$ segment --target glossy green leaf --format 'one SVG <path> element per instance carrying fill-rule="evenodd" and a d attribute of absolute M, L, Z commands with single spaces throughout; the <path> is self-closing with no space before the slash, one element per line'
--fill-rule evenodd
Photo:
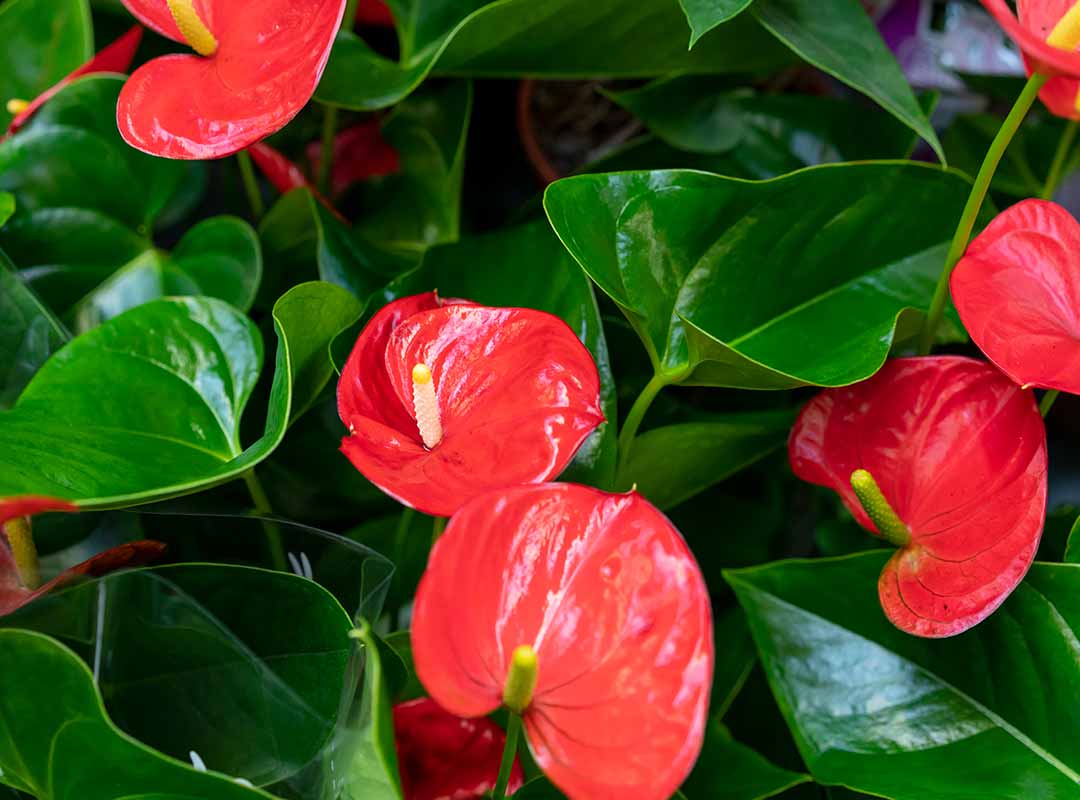
<path fill-rule="evenodd" d="M 370 240 L 388 247 L 419 248 L 457 240 L 460 226 L 462 184 L 465 161 L 465 147 L 472 107 L 472 84 L 466 81 L 455 81 L 437 89 L 421 90 L 404 101 L 395 109 L 382 126 L 382 135 L 399 154 L 400 168 L 396 174 L 358 184 L 354 191 L 359 203 L 355 230 Z"/>
<path fill-rule="evenodd" d="M 232 217 L 215 217 L 199 224 L 186 233 L 171 254 L 151 249 L 118 270 L 76 304 L 67 315 L 75 331 L 84 332 L 132 308 L 166 296 L 202 296 L 219 298 L 244 311 L 251 307 L 261 278 L 262 260 L 259 241 L 253 229 L 245 221 Z"/>
<path fill-rule="evenodd" d="M 277 302 L 274 314 L 279 343 L 264 435 L 245 450 L 239 440 L 239 420 L 261 369 L 263 345 L 255 326 L 242 314 L 221 301 L 206 299 L 166 299 L 140 306 L 75 339 L 51 358 L 25 389 L 13 409 L 0 413 L 0 437 L 6 443 L 0 461 L 0 495 L 41 494 L 69 498 L 84 507 L 126 506 L 194 492 L 237 478 L 272 452 L 284 435 L 288 422 L 313 401 L 332 373 L 327 347 L 333 336 L 356 317 L 361 307 L 347 292 L 324 283 L 300 284 Z"/>
<path fill-rule="evenodd" d="M 298 773 L 324 748 L 337 723 L 351 645 L 347 636 L 352 622 L 333 596 L 314 582 L 294 575 L 245 567 L 201 564 L 115 574 L 47 597 L 2 620 L 3 626 L 29 629 L 58 638 L 98 667 L 97 683 L 113 723 L 142 743 L 184 761 L 193 750 L 212 768 L 265 787 Z"/>
<path fill-rule="evenodd" d="M 753 0 L 750 10 L 753 17 L 801 58 L 869 97 L 928 142 L 943 161 L 944 153 L 929 119 L 920 107 L 899 65 L 880 35 L 859 0 Z M 730 19 L 749 3 L 730 0 L 681 0 L 694 34 L 692 44 L 705 30 L 723 30 L 733 24 Z M 735 22 L 749 15 L 738 15 Z"/>
<path fill-rule="evenodd" d="M 786 562 L 725 573 L 745 610 L 775 696 L 815 779 L 898 800 L 992 797 L 1001 800 L 1074 797 L 1080 780 L 1080 738 L 1072 701 L 1080 678 L 1080 566 L 1035 564 L 1023 583 L 994 615 L 967 633 L 944 641 L 910 637 L 889 625 L 877 603 L 876 580 L 889 554 L 874 552 L 836 559 Z"/>
<path fill-rule="evenodd" d="M 717 721 L 711 721 L 707 727 L 703 748 L 695 768 L 684 785 L 683 790 L 689 797 L 713 800 L 764 800 L 811 779 L 808 775 L 793 772 L 774 765 L 754 750 L 734 740 L 725 726 Z"/>
<path fill-rule="evenodd" d="M 13 116 L 5 109 L 7 100 L 16 99 L 31 101 L 93 56 L 93 31 L 88 0 L 8 0 L 0 6 L 0 39 L 3 43 L 0 53 L 0 130 L 6 130 Z"/>
<path fill-rule="evenodd" d="M 0 411 L 10 407 L 26 385 L 51 354 L 61 347 L 71 337 L 64 327 L 19 278 L 4 252 L 0 249 Z"/>
<path fill-rule="evenodd" d="M 353 634 L 361 644 L 364 657 L 363 700 L 357 720 L 353 720 L 352 743 L 348 748 L 350 760 L 342 767 L 342 800 L 401 800 L 402 795 L 394 737 L 390 694 L 376 638 L 367 623 L 363 622 Z"/>
<path fill-rule="evenodd" d="M 628 457 L 620 467 L 616 484 L 624 491 L 636 484 L 639 492 L 661 509 L 671 508 L 775 451 L 786 443 L 794 415 L 788 411 L 726 415 L 711 421 L 685 423 L 653 429 L 635 439 Z"/>
<path fill-rule="evenodd" d="M 703 154 L 728 154 L 732 170 L 710 169 L 732 177 L 771 177 L 803 167 L 831 162 L 909 157 L 917 141 L 912 131 L 887 114 L 861 104 L 835 98 L 800 95 L 770 95 L 731 89 L 731 81 L 715 76 L 679 76 L 655 81 L 641 88 L 610 94 L 611 98 L 638 116 L 657 136 L 676 148 Z"/>
<path fill-rule="evenodd" d="M 31 793 L 41 800 L 115 800 L 153 797 L 157 800 L 250 800 L 271 795 L 241 785 L 224 775 L 198 772 L 188 765 L 154 752 L 118 730 L 107 716 L 90 670 L 74 653 L 48 636 L 24 630 L 0 630 L 0 671 L 4 676 L 4 691 L 0 691 L 0 761 L 3 783 Z"/>
<path fill-rule="evenodd" d="M 906 161 L 819 166 L 768 181 L 752 182 L 687 171 L 636 172 L 578 176 L 552 183 L 545 196 L 545 209 L 559 237 L 597 285 L 621 307 L 642 340 L 656 371 L 668 382 L 776 390 L 803 385 L 841 386 L 869 377 L 880 367 L 893 343 L 915 333 L 931 297 L 953 230 L 970 188 L 959 173 Z"/>
<path fill-rule="evenodd" d="M 560 479 L 606 486 L 612 481 L 615 464 L 615 387 L 599 312 L 589 282 L 560 245 L 543 221 L 430 249 L 418 269 L 405 275 L 387 289 L 389 299 L 438 289 L 441 296 L 465 298 L 486 305 L 535 308 L 559 316 L 575 331 L 594 356 L 601 379 L 601 403 L 607 421 L 585 441 Z"/>
<path fill-rule="evenodd" d="M 436 74 L 501 77 L 530 75 L 557 78 L 604 76 L 635 77 L 653 76 L 675 71 L 702 72 L 750 72 L 779 64 L 788 57 L 749 15 L 706 36 L 692 52 L 686 52 L 685 19 L 674 2 L 667 0 L 643 0 L 632 4 L 611 0 L 582 3 L 569 0 L 468 0 L 397 0 L 392 3 L 401 45 L 401 62 L 392 62 L 376 54 L 356 35 L 341 32 L 315 97 L 324 102 L 361 110 L 371 110 L 395 104 L 416 88 L 433 69 Z"/>

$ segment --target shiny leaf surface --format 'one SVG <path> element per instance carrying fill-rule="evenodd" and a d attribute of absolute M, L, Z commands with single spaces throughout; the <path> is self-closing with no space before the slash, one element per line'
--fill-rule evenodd
<path fill-rule="evenodd" d="M 584 4 L 565 0 L 510 0 L 502 2 L 439 0 L 399 0 L 392 5 L 401 44 L 401 60 L 395 63 L 376 54 L 360 37 L 346 32 L 340 33 L 325 75 L 315 96 L 321 101 L 360 110 L 371 110 L 395 104 L 416 88 L 430 72 L 458 75 L 503 77 L 532 75 L 561 78 L 599 75 L 629 77 L 655 76 L 677 70 L 692 72 L 743 72 L 766 68 L 783 62 L 788 56 L 749 16 L 711 34 L 690 53 L 686 50 L 686 21 L 674 2 L 647 0 L 631 5 L 612 0 Z"/>
<path fill-rule="evenodd" d="M 864 379 L 880 368 L 893 342 L 915 333 L 921 316 L 912 310 L 927 307 L 958 215 L 969 191 L 967 181 L 955 173 L 915 163 L 884 162 L 836 165 L 804 170 L 771 181 L 751 182 L 679 170 L 588 175 L 556 181 L 546 192 L 545 206 L 555 231 L 594 282 L 620 306 L 644 343 L 656 369 L 671 380 L 690 384 L 775 389 L 811 384 L 837 386 Z"/>
<path fill-rule="evenodd" d="M 85 800 L 115 800 L 119 797 L 182 800 L 197 797 L 209 800 L 250 800 L 271 795 L 239 785 L 226 775 L 204 773 L 149 749 L 123 733 L 109 720 L 89 669 L 74 653 L 50 637 L 24 630 L 0 630 L 0 667 L 7 685 L 18 685 L 21 691 L 0 693 L 0 756 L 4 783 L 45 800 L 79 797 Z"/>
<path fill-rule="evenodd" d="M 780 448 L 786 441 L 794 415 L 786 411 L 777 412 L 734 414 L 713 421 L 684 423 L 653 429 L 636 438 L 627 458 L 620 468 L 616 486 L 625 490 L 636 484 L 638 491 L 659 508 L 666 509 L 675 506 Z"/>
<path fill-rule="evenodd" d="M 264 435 L 245 450 L 239 440 L 239 421 L 262 364 L 263 343 L 252 323 L 222 301 L 202 299 L 161 300 L 136 308 L 72 341 L 42 368 L 24 391 L 13 409 L 0 414 L 0 434 L 7 443 L 0 463 L 23 465 L 21 469 L 0 469 L 0 495 L 43 494 L 70 499 L 84 507 L 125 506 L 189 493 L 233 479 L 265 458 L 281 441 L 289 420 L 308 406 L 331 376 L 328 342 L 360 312 L 355 300 L 344 291 L 325 284 L 301 284 L 280 299 L 274 309 L 279 346 Z M 62 420 L 52 413 L 59 403 L 67 410 Z"/>
<path fill-rule="evenodd" d="M 33 376 L 49 357 L 69 339 L 70 335 L 63 326 L 20 279 L 4 253 L 0 249 L 0 366 L 0 406 L 0 410 L 10 407 Z"/>
<path fill-rule="evenodd" d="M 873 604 L 853 601 L 853 591 L 869 592 L 888 556 L 876 552 L 835 559 L 786 562 L 726 573 L 746 612 L 773 690 L 805 760 L 817 780 L 899 800 L 952 799 L 983 797 L 1019 800 L 1033 796 L 1054 800 L 1074 797 L 1080 777 L 1075 717 L 1069 701 L 1077 681 L 1080 567 L 1038 564 L 1001 610 L 982 625 L 952 640 L 931 642 L 910 637 L 893 628 Z"/>
<path fill-rule="evenodd" d="M 681 783 L 696 759 L 704 729 L 713 659 L 712 620 L 705 583 L 683 539 L 666 518 L 637 494 L 613 495 L 569 483 L 500 490 L 478 498 L 457 512 L 435 546 L 417 594 L 411 635 L 417 676 L 434 699 L 453 714 L 478 717 L 498 708 L 512 652 L 520 645 L 532 645 L 538 659 L 538 678 L 532 701 L 523 713 L 529 748 L 546 775 L 573 799 L 624 794 L 647 800 L 667 800 Z M 629 748 L 636 754 L 631 762 L 624 757 Z"/>
<path fill-rule="evenodd" d="M 834 489 L 863 528 L 880 533 L 851 488 L 855 470 L 868 470 L 909 537 L 881 574 L 878 587 L 881 603 L 889 620 L 907 633 L 930 637 L 954 636 L 987 618 L 1013 592 L 1035 557 L 1045 518 L 1047 487 L 1046 432 L 1032 392 L 1021 389 L 985 362 L 948 356 L 891 360 L 875 377 L 854 386 L 822 392 L 804 408 L 792 432 L 789 449 L 792 468 L 799 478 Z"/>

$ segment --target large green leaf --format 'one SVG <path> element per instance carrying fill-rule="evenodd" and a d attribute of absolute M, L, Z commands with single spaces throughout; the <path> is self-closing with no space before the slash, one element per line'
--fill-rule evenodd
<path fill-rule="evenodd" d="M 396 174 L 358 184 L 354 192 L 359 202 L 356 230 L 373 242 L 395 248 L 419 248 L 457 240 L 460 226 L 462 182 L 465 162 L 465 147 L 472 108 L 472 84 L 466 81 L 456 81 L 439 88 L 421 90 L 401 103 L 382 125 L 382 135 L 399 154 L 400 168 Z"/>
<path fill-rule="evenodd" d="M 658 375 L 667 382 L 777 390 L 802 385 L 842 386 L 868 377 L 881 366 L 893 342 L 915 333 L 931 297 L 953 229 L 969 191 L 968 180 L 958 173 L 908 161 L 819 166 L 767 181 L 753 182 L 688 171 L 637 172 L 579 176 L 552 183 L 544 197 L 548 216 L 559 237 L 597 285 L 621 307 L 645 345 Z"/>
<path fill-rule="evenodd" d="M 180 761 L 158 754 L 118 730 L 106 714 L 91 671 L 72 651 L 45 635 L 23 630 L 0 630 L 0 671 L 4 676 L 4 690 L 0 691 L 0 782 L 32 794 L 40 800 L 116 800 L 120 798 L 153 800 L 250 800 L 271 795 L 241 785 L 224 775 L 200 772 Z"/>
<path fill-rule="evenodd" d="M 377 55 L 357 35 L 340 33 L 316 96 L 324 102 L 366 111 L 395 104 L 419 85 L 429 72 L 496 77 L 535 75 L 557 78 L 608 76 L 638 77 L 665 74 L 672 71 L 705 72 L 750 72 L 776 65 L 787 57 L 751 17 L 737 20 L 706 37 L 692 53 L 685 47 L 685 20 L 672 0 L 643 0 L 629 4 L 615 0 L 582 3 L 567 0 L 394 0 L 392 4 L 398 25 L 401 57 L 397 63 Z"/>
<path fill-rule="evenodd" d="M 526 307 L 546 311 L 562 318 L 588 347 L 596 362 L 601 380 L 601 402 L 607 422 L 587 439 L 563 475 L 563 479 L 607 487 L 612 480 L 615 464 L 615 386 L 609 362 L 606 342 L 595 298 L 588 281 L 559 244 L 548 225 L 540 221 L 428 250 L 420 267 L 391 284 L 387 292 L 389 299 L 437 289 L 443 297 L 462 297 L 485 305 Z"/>
<path fill-rule="evenodd" d="M 803 59 L 869 97 L 910 128 L 931 145 L 943 161 L 944 153 L 929 119 L 919 106 L 899 65 L 858 0 L 751 0 L 752 4 L 738 0 L 681 0 L 693 31 L 692 46 L 705 31 L 723 30 L 752 15 L 758 22 Z M 748 6 L 751 15 L 738 14 Z"/>
<path fill-rule="evenodd" d="M 4 192 L 0 192 L 0 228 L 6 223 L 14 213 L 15 209 L 15 197 L 9 193 Z"/>
<path fill-rule="evenodd" d="M 763 800 L 809 780 L 809 776 L 778 767 L 752 749 L 734 740 L 725 726 L 714 719 L 707 727 L 703 748 L 696 766 L 682 788 L 688 797 L 712 800 Z"/>
<path fill-rule="evenodd" d="M 1080 781 L 1080 720 L 1075 713 L 1076 686 L 1080 685 L 1080 565 L 1038 564 L 998 612 L 975 628 L 950 640 L 929 640 L 908 636 L 887 623 L 876 598 L 877 577 L 889 554 L 874 552 L 835 559 L 785 562 L 725 574 L 749 617 L 750 626 L 774 693 L 809 768 L 817 780 L 899 800 L 958 800 L 984 796 L 1002 800 L 1076 798 Z"/>
<path fill-rule="evenodd" d="M 616 485 L 624 491 L 636 484 L 639 492 L 662 510 L 673 507 L 757 461 L 785 444 L 794 415 L 788 411 L 723 415 L 712 421 L 684 423 L 653 429 L 635 439 L 628 457 L 620 466 Z"/>
<path fill-rule="evenodd" d="M 8 0 L 0 5 L 0 75 L 0 130 L 6 129 L 13 116 L 4 108 L 8 99 L 32 100 L 90 58 L 93 53 L 93 32 L 88 0 Z"/>
<path fill-rule="evenodd" d="M 279 345 L 264 434 L 245 450 L 239 440 L 240 418 L 261 368 L 263 345 L 256 328 L 246 317 L 222 301 L 195 298 L 159 300 L 136 308 L 79 337 L 55 354 L 27 386 L 13 409 L 0 413 L 0 495 L 41 494 L 69 498 L 84 507 L 114 507 L 143 503 L 198 491 L 240 476 L 272 452 L 283 437 L 289 421 L 312 403 L 333 372 L 326 347 L 335 334 L 358 316 L 360 305 L 345 291 L 324 283 L 298 285 L 278 301 L 273 312 Z"/>
<path fill-rule="evenodd" d="M 0 249 L 0 410 L 9 408 L 33 376 L 52 354 L 70 338 L 63 326 L 19 278 L 5 253 Z"/>
<path fill-rule="evenodd" d="M 72 307 L 67 316 L 76 332 L 84 332 L 132 308 L 166 296 L 206 296 L 221 299 L 244 311 L 251 307 L 261 278 L 262 260 L 258 237 L 248 223 L 236 218 L 222 216 L 203 221 L 185 234 L 171 254 L 156 250 L 148 250 L 115 272 Z"/>
<path fill-rule="evenodd" d="M 114 724 L 143 743 L 183 761 L 192 750 L 214 769 L 264 786 L 286 779 L 308 765 L 325 746 L 337 722 L 351 646 L 347 635 L 352 622 L 333 596 L 313 581 L 289 574 L 245 567 L 202 564 L 116 574 L 45 598 L 2 620 L 3 626 L 30 629 L 58 638 L 97 667 L 96 681 Z"/>

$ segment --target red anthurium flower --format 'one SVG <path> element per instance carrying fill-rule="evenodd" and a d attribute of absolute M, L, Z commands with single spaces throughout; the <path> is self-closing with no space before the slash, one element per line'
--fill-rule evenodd
<path fill-rule="evenodd" d="M 393 712 L 395 736 L 404 800 L 469 800 L 482 797 L 495 787 L 506 737 L 500 726 L 486 718 L 466 719 L 452 715 L 429 697 L 395 705 Z M 516 791 L 523 783 L 523 774 L 520 764 L 515 759 L 508 787 L 509 792 Z"/>
<path fill-rule="evenodd" d="M 156 156 L 178 159 L 211 159 L 232 155 L 284 127 L 310 99 L 323 73 L 347 0 L 123 0 L 125 5 L 140 21 L 168 38 L 191 45 L 199 55 L 170 55 L 155 59 L 136 70 L 120 94 L 117 113 L 120 132 L 131 146 Z"/>
<path fill-rule="evenodd" d="M 400 168 L 398 153 L 382 138 L 380 121 L 374 118 L 343 130 L 336 137 L 334 143 L 334 153 L 331 172 L 331 189 L 334 196 L 342 195 L 352 184 L 374 177 L 395 174 Z M 321 158 L 321 142 L 311 142 L 306 149 L 313 173 L 318 174 Z"/>
<path fill-rule="evenodd" d="M 1080 259 L 1080 226 L 1068 211 L 1049 201 L 1026 200 L 1001 213 L 972 243 L 951 276 L 951 293 L 963 323 L 975 343 L 1002 371 L 1020 385 L 1063 390 L 1080 395 Z"/>
<path fill-rule="evenodd" d="M 1029 76 L 1035 70 L 1051 77 L 1040 92 L 1040 97 L 1051 113 L 1068 118 L 1080 119 L 1078 108 L 1080 84 L 1080 56 L 1076 49 L 1080 42 L 1080 12 L 1074 9 L 1075 0 L 1017 0 L 1015 16 L 1005 0 L 982 0 L 983 4 L 1021 48 Z"/>
<path fill-rule="evenodd" d="M 77 507 L 69 502 L 52 497 L 26 496 L 0 500 L 0 529 L 5 530 L 6 536 L 0 536 L 0 617 L 9 614 L 45 594 L 69 583 L 80 576 L 96 577 L 124 567 L 144 565 L 158 558 L 165 550 L 165 544 L 147 540 L 124 544 L 101 553 L 65 571 L 51 581 L 33 589 L 24 586 L 20 579 L 13 547 L 17 546 L 14 532 L 5 526 L 13 520 L 49 511 L 78 511 Z"/>
<path fill-rule="evenodd" d="M 31 101 L 25 102 L 18 99 L 10 99 L 7 105 L 9 112 L 17 114 L 8 126 L 7 133 L 12 135 L 27 123 L 40 107 L 71 82 L 82 76 L 98 73 L 126 73 L 142 40 L 143 28 L 139 25 L 135 25 L 122 36 L 101 50 L 91 59 Z"/>
<path fill-rule="evenodd" d="M 390 9 L 383 0 L 359 0 L 357 5 L 356 22 L 363 24 L 394 26 L 394 19 Z"/>
<path fill-rule="evenodd" d="M 590 353 L 562 319 L 532 309 L 484 307 L 465 302 L 440 300 L 434 292 L 400 299 L 383 307 L 362 331 L 345 366 L 338 388 L 339 415 L 349 431 L 341 450 L 369 480 L 405 504 L 437 516 L 451 516 L 464 502 L 489 489 L 548 480 L 562 471 L 589 433 L 605 420 L 600 409 L 598 372 Z"/>
<path fill-rule="evenodd" d="M 863 527 L 901 546 L 880 574 L 879 596 L 886 615 L 899 629 L 923 637 L 944 637 L 961 633 L 988 617 L 1016 587 L 1033 561 L 1043 527 L 1047 487 L 1046 431 L 1031 392 L 1021 389 L 985 362 L 957 357 L 893 359 L 873 378 L 853 386 L 821 392 L 800 414 L 790 438 L 790 458 L 795 474 L 807 481 L 835 489 Z"/>
<path fill-rule="evenodd" d="M 710 603 L 703 576 L 680 534 L 659 511 L 636 493 L 617 495 L 578 485 L 551 484 L 510 488 L 481 495 L 458 511 L 433 549 L 416 596 L 411 638 L 418 677 L 434 699 L 453 714 L 470 717 L 490 714 L 516 689 L 506 677 L 523 651 L 532 659 L 534 682 L 521 711 L 531 752 L 544 772 L 571 800 L 667 800 L 687 776 L 701 748 L 713 669 L 713 636 Z"/>

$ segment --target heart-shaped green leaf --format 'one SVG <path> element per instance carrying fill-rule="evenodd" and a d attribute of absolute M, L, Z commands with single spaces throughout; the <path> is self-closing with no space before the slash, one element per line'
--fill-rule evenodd
<path fill-rule="evenodd" d="M 880 367 L 894 341 L 915 334 L 941 269 L 947 245 L 969 190 L 968 181 L 958 173 L 911 162 L 870 162 L 811 168 L 769 181 L 751 182 L 689 171 L 636 172 L 578 176 L 552 183 L 545 196 L 545 208 L 556 232 L 593 281 L 623 309 L 648 351 L 657 374 L 667 382 L 775 390 L 803 385 L 839 386 L 867 378 Z"/>
<path fill-rule="evenodd" d="M 0 410 L 10 407 L 26 385 L 51 354 L 71 338 L 66 330 L 29 288 L 22 283 L 4 252 L 0 249 Z"/>
<path fill-rule="evenodd" d="M 0 53 L 0 132 L 7 128 L 13 117 L 5 108 L 8 99 L 31 101 L 90 58 L 93 53 L 93 34 L 89 3 L 85 0 L 8 0 L 0 6 L 0 39 L 3 43 Z"/>
<path fill-rule="evenodd" d="M 361 307 L 349 293 L 326 283 L 298 285 L 278 301 L 273 312 L 279 343 L 264 435 L 245 450 L 239 440 L 239 420 L 261 368 L 263 345 L 257 330 L 245 316 L 221 301 L 202 298 L 164 299 L 140 306 L 75 339 L 54 355 L 27 386 L 13 409 L 0 413 L 0 436 L 6 444 L 0 456 L 0 495 L 39 494 L 68 498 L 84 507 L 127 506 L 195 492 L 241 476 L 272 452 L 283 437 L 289 421 L 309 406 L 333 372 L 326 347 L 336 333 L 357 317 Z"/>
<path fill-rule="evenodd" d="M 108 718 L 90 670 L 72 651 L 43 634 L 17 629 L 0 630 L 0 671 L 4 676 L 4 690 L 0 692 L 0 782 L 45 800 L 115 800 L 153 797 L 157 800 L 251 800 L 271 797 L 264 792 L 242 786 L 225 775 L 205 773 L 160 754 L 122 733 Z"/>
<path fill-rule="evenodd" d="M 715 800 L 764 800 L 809 780 L 810 776 L 778 767 L 757 752 L 733 739 L 724 724 L 713 719 L 707 727 L 703 748 L 695 768 L 684 785 L 684 791 L 691 797 Z"/>
<path fill-rule="evenodd" d="M 359 36 L 341 32 L 315 96 L 326 103 L 369 111 L 394 104 L 416 88 L 432 70 L 443 74 L 498 77 L 535 75 L 557 78 L 596 76 L 644 77 L 673 72 L 751 72 L 777 65 L 789 56 L 749 15 L 711 33 L 691 52 L 686 52 L 685 20 L 674 2 L 667 0 L 643 0 L 629 4 L 615 0 L 582 3 L 571 0 L 469 0 L 395 0 L 391 3 L 398 26 L 401 57 L 397 63 L 377 55 Z"/>
<path fill-rule="evenodd" d="M 120 573 L 49 596 L 2 620 L 4 626 L 28 629 L 56 637 L 98 666 L 97 682 L 113 722 L 140 742 L 183 761 L 193 750 L 213 769 L 265 786 L 297 774 L 324 748 L 337 722 L 351 646 L 347 635 L 352 622 L 333 596 L 314 582 L 289 574 L 245 567 L 202 564 Z"/>
<path fill-rule="evenodd" d="M 991 618 L 960 636 L 943 641 L 910 637 L 888 624 L 875 598 L 877 579 L 889 553 L 873 552 L 835 559 L 785 562 L 725 573 L 745 610 L 775 696 L 808 766 L 817 780 L 899 800 L 982 797 L 1010 800 L 1075 796 L 1080 779 L 1080 726 L 1072 702 L 1080 677 L 1080 565 L 1035 564 L 1022 584 Z"/>
<path fill-rule="evenodd" d="M 858 0 L 680 0 L 692 29 L 691 46 L 706 32 L 731 26 L 751 16 L 789 48 L 806 61 L 869 97 L 924 139 L 944 161 L 944 153 L 929 119 L 920 107 L 898 63 Z M 749 6 L 751 14 L 739 14 Z"/>
<path fill-rule="evenodd" d="M 638 491 L 661 509 L 671 508 L 766 456 L 786 443 L 794 414 L 787 411 L 725 415 L 711 421 L 685 423 L 653 429 L 636 438 L 624 463 L 620 466 L 616 485 L 624 491 L 636 484 Z"/>

